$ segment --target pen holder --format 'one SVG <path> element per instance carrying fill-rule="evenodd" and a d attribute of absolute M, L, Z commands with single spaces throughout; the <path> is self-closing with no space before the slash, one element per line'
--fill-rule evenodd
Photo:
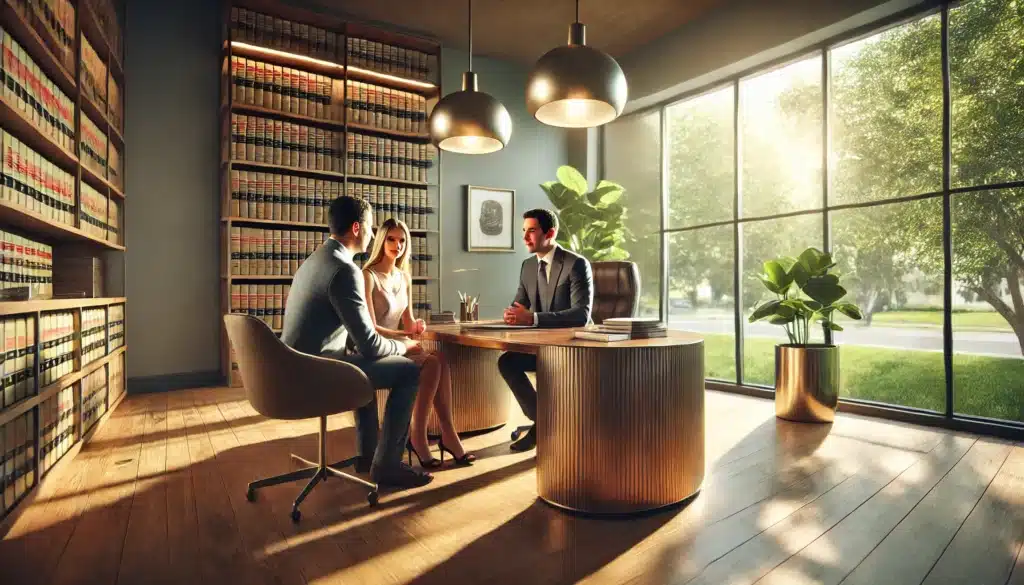
<path fill-rule="evenodd" d="M 468 311 L 466 302 L 460 302 L 460 322 L 468 322 L 475 321 L 479 320 L 479 305 L 474 306 L 472 311 Z"/>

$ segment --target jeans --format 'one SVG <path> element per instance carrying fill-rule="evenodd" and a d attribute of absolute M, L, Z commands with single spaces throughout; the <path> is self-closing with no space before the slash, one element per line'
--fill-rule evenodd
<path fill-rule="evenodd" d="M 380 429 L 380 441 L 378 445 L 378 415 L 376 394 L 370 403 L 356 410 L 355 417 L 358 440 L 357 454 L 364 458 L 373 453 L 373 467 L 380 469 L 391 469 L 399 466 L 408 437 L 408 429 L 418 388 L 420 369 L 414 362 L 403 356 L 392 356 L 376 359 L 368 359 L 359 355 L 331 355 L 330 357 L 351 363 L 366 374 L 375 389 L 391 388 L 385 408 L 383 424 Z"/>

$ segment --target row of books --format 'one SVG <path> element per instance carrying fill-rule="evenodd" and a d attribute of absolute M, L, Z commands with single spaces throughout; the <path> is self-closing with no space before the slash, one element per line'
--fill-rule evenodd
<path fill-rule="evenodd" d="M 326 224 L 327 209 L 331 202 L 343 193 L 343 182 L 262 172 L 231 169 L 231 200 L 228 212 L 233 217 L 255 219 Z"/>
<path fill-rule="evenodd" d="M 607 318 L 600 324 L 590 325 L 581 330 L 574 333 L 575 338 L 587 340 L 608 342 L 625 341 L 633 339 L 641 339 L 662 338 L 667 336 L 667 326 L 657 318 L 646 318 L 638 317 L 626 318 Z"/>
<path fill-rule="evenodd" d="M 429 80 L 437 68 L 436 55 L 391 44 L 349 36 L 345 41 L 345 55 L 341 54 L 343 34 L 312 25 L 238 7 L 232 7 L 230 16 L 231 30 L 233 40 L 289 52 L 336 63 L 344 63 L 346 58 L 349 66 L 416 80 Z"/>
<path fill-rule="evenodd" d="M 424 183 L 428 182 L 428 171 L 432 167 L 436 151 L 434 146 L 428 143 L 417 143 L 408 141 L 353 132 L 349 132 L 346 137 L 347 148 L 346 173 Z"/>
<path fill-rule="evenodd" d="M 105 356 L 107 352 L 107 317 L 105 308 L 82 308 L 81 313 L 81 363 L 83 367 Z"/>
<path fill-rule="evenodd" d="M 81 206 L 80 229 L 90 235 L 116 243 L 119 237 L 120 211 L 120 206 L 114 199 L 106 197 L 83 181 L 80 185 Z"/>
<path fill-rule="evenodd" d="M 88 167 L 101 177 L 106 177 L 107 171 L 108 145 L 108 138 L 105 131 L 100 129 L 85 113 L 81 111 L 81 139 L 79 145 L 79 155 L 82 165 Z"/>
<path fill-rule="evenodd" d="M 22 236 L 4 231 L 0 231 L 0 289 L 4 289 L 29 286 L 32 296 L 49 298 L 53 291 L 53 246 L 31 240 Z"/>
<path fill-rule="evenodd" d="M 71 72 L 75 70 L 74 49 L 76 9 L 69 0 L 9 0 L 15 9 L 30 25 L 37 32 L 44 43 L 57 58 L 67 71 Z"/>
<path fill-rule="evenodd" d="M 232 276 L 287 276 L 294 275 L 298 268 L 326 239 L 327 235 L 326 231 L 306 231 L 254 228 L 233 226 L 230 233 L 231 251 L 230 272 Z"/>
<path fill-rule="evenodd" d="M 83 34 L 81 48 L 80 88 L 84 97 L 90 99 L 99 106 L 102 111 L 106 111 L 107 103 L 107 83 L 108 77 L 107 66 L 97 53 L 87 38 Z"/>
<path fill-rule="evenodd" d="M 112 141 L 108 150 L 108 163 L 106 176 L 110 183 L 120 190 L 124 190 L 124 179 L 122 158 L 119 150 L 115 147 Z"/>
<path fill-rule="evenodd" d="M 56 394 L 42 403 L 39 409 L 40 443 L 39 447 L 40 455 L 40 475 L 44 474 L 52 468 L 61 458 L 77 442 L 76 427 L 76 422 L 78 411 L 78 405 L 75 396 L 75 385 L 62 389 Z"/>
<path fill-rule="evenodd" d="M 370 83 L 348 80 L 346 84 L 345 103 L 345 119 L 351 123 L 371 125 L 381 129 L 420 133 L 427 133 L 427 117 L 426 98 L 418 94 L 375 85 Z"/>
<path fill-rule="evenodd" d="M 0 28 L 3 50 L 2 69 L 0 69 L 0 80 L 3 86 L 3 97 L 10 106 L 18 110 L 44 133 L 66 149 L 71 150 L 75 142 L 74 127 L 75 106 L 73 101 L 41 70 L 36 62 L 14 38 L 5 29 Z"/>
<path fill-rule="evenodd" d="M 48 219 L 65 225 L 74 226 L 75 190 L 75 177 L 54 164 L 9 133 L 0 129 L 0 151 L 3 157 L 2 172 L 2 187 L 0 187 L 0 201 L 7 205 L 36 213 Z"/>
<path fill-rule="evenodd" d="M 17 502 L 34 487 L 35 483 L 35 412 L 29 411 L 0 426 L 0 495 L 0 507 L 5 515 L 12 510 Z"/>
<path fill-rule="evenodd" d="M 231 34 L 233 40 L 298 54 L 318 59 L 336 62 L 342 35 L 317 26 L 297 22 L 239 7 L 232 7 L 230 15 Z"/>
<path fill-rule="evenodd" d="M 124 305 L 113 305 L 108 308 L 108 350 L 112 351 L 124 345 L 125 339 L 125 309 Z"/>
<path fill-rule="evenodd" d="M 110 49 L 119 61 L 122 61 L 121 57 L 123 50 L 123 36 L 115 4 L 115 0 L 85 0 L 89 3 L 98 20 L 101 31 L 110 45 Z"/>
<path fill-rule="evenodd" d="M 75 317 L 73 311 L 58 311 L 60 312 L 44 313 L 40 319 L 40 346 L 39 350 L 40 370 L 40 386 L 45 386 L 54 382 L 63 376 L 70 374 L 75 370 L 74 355 L 76 336 Z"/>
<path fill-rule="evenodd" d="M 299 169 L 334 172 L 341 172 L 343 167 L 344 133 L 295 123 L 232 113 L 231 154 L 237 160 L 278 165 Z"/>
<path fill-rule="evenodd" d="M 258 318 L 274 329 L 281 329 L 283 325 L 284 308 L 290 288 L 290 284 L 232 284 L 230 294 L 230 312 L 244 314 Z"/>
<path fill-rule="evenodd" d="M 97 421 L 106 413 L 108 388 L 107 379 L 107 372 L 101 367 L 80 380 L 81 404 L 81 428 L 83 433 L 88 432 Z"/>
<path fill-rule="evenodd" d="M 107 114 L 110 124 L 123 133 L 124 124 L 123 123 L 123 107 L 121 99 L 121 90 L 115 78 L 111 77 L 109 85 L 108 106 Z"/>
<path fill-rule="evenodd" d="M 7 408 L 35 394 L 36 388 L 35 380 L 36 350 L 35 332 L 36 330 L 35 315 L 27 314 L 3 318 L 0 322 L 0 338 L 3 344 L 3 354 L 0 358 L 2 365 L 2 395 L 3 407 Z"/>
<path fill-rule="evenodd" d="M 325 120 L 342 120 L 343 110 L 336 106 L 343 101 L 340 97 L 341 87 L 331 77 L 242 57 L 232 56 L 231 63 L 232 95 L 233 103 L 253 105 L 286 113 L 312 117 Z M 335 87 L 339 95 L 335 98 Z"/>
<path fill-rule="evenodd" d="M 347 37 L 346 42 L 347 62 L 349 66 L 422 81 L 431 81 L 432 72 L 436 70 L 436 56 L 420 51 L 386 43 L 355 37 Z"/>
<path fill-rule="evenodd" d="M 402 221 L 411 229 L 429 229 L 430 224 L 429 217 L 435 211 L 430 205 L 429 189 L 420 187 L 401 187 L 362 182 L 351 181 L 346 184 L 346 194 L 366 200 L 374 210 L 376 224 L 381 226 L 388 217 L 393 217 Z"/>
<path fill-rule="evenodd" d="M 428 239 L 424 236 L 417 236 L 413 235 L 410 249 L 410 271 L 412 276 L 417 277 L 427 277 L 431 275 L 430 264 L 434 256 L 429 253 Z"/>

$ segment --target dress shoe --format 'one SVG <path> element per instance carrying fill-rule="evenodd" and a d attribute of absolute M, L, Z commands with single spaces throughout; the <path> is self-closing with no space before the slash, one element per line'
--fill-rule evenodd
<path fill-rule="evenodd" d="M 537 435 L 536 426 L 534 425 L 523 435 L 517 440 L 510 445 L 510 450 L 520 452 L 532 449 L 536 446 L 536 437 Z"/>
<path fill-rule="evenodd" d="M 371 481 L 375 482 L 381 487 L 390 487 L 403 488 L 420 487 L 428 484 L 433 480 L 433 476 L 428 473 L 415 469 L 403 462 L 399 462 L 396 466 L 384 469 L 375 467 L 370 472 Z"/>

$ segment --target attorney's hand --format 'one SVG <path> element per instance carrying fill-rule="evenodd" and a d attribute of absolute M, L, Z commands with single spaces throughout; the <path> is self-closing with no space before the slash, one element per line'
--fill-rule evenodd
<path fill-rule="evenodd" d="M 533 312 L 517 302 L 514 302 L 512 306 L 505 309 L 503 313 L 503 318 L 506 324 L 513 325 L 533 325 Z"/>
<path fill-rule="evenodd" d="M 406 355 L 411 355 L 420 353 L 423 351 L 422 348 L 417 340 L 409 339 L 403 339 L 402 341 L 405 346 L 406 350 Z"/>
<path fill-rule="evenodd" d="M 422 319 L 416 319 L 414 323 L 414 327 L 413 332 L 415 334 L 419 334 L 423 333 L 426 329 L 426 322 Z"/>

